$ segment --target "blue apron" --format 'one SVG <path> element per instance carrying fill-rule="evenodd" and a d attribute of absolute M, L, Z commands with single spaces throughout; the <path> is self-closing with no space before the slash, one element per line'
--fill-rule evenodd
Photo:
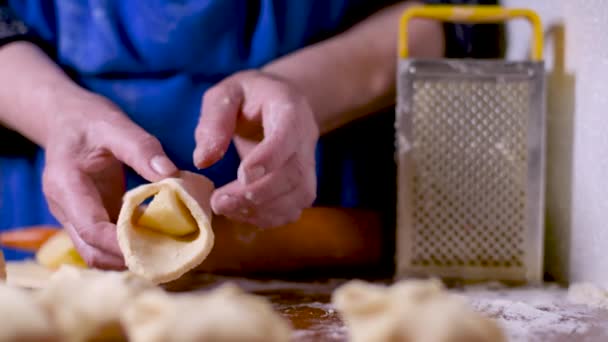
<path fill-rule="evenodd" d="M 197 171 L 192 162 L 192 152 L 195 146 L 194 131 L 199 116 L 202 95 L 207 89 L 231 74 L 245 69 L 256 68 L 293 51 L 337 33 L 381 6 L 381 2 L 361 0 L 259 0 L 255 1 L 223 0 L 142 1 L 84 0 L 15 0 L 10 3 L 15 13 L 48 47 L 48 54 L 81 85 L 112 100 L 135 122 L 160 140 L 168 155 L 180 169 L 203 173 L 220 186 L 235 179 L 239 158 L 233 146 L 222 160 L 208 169 Z M 353 124 L 322 137 L 317 148 L 318 197 L 314 205 L 370 208 L 392 212 L 394 204 L 393 112 L 389 112 Z M 41 190 L 41 174 L 44 164 L 44 152 L 39 150 L 32 156 L 0 156 L 0 230 L 20 226 L 36 224 L 58 224 L 48 209 Z M 128 189 L 145 181 L 131 171 L 127 171 Z M 13 253 L 7 258 L 18 257 Z"/>

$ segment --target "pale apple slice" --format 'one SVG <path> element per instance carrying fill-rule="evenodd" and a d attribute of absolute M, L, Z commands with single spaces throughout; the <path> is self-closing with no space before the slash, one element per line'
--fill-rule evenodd
<path fill-rule="evenodd" d="M 198 230 L 197 223 L 190 213 L 188 209 L 180 199 L 174 189 L 164 188 L 153 198 L 150 204 L 144 211 L 137 221 L 137 225 L 146 228 L 155 230 L 162 233 L 178 236 L 183 236 L 194 233 Z"/>
<path fill-rule="evenodd" d="M 74 246 L 71 239 L 65 230 L 63 230 L 58 232 L 51 237 L 40 247 L 35 256 L 38 263 L 44 266 L 52 269 L 56 269 L 65 264 L 77 266 L 83 268 L 87 266 L 84 260 L 83 260 Z"/>

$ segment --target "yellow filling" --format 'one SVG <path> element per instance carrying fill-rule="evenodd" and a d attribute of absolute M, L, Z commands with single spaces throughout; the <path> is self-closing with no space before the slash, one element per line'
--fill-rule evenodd
<path fill-rule="evenodd" d="M 50 268 L 55 269 L 64 264 L 68 264 L 86 268 L 86 264 L 75 248 L 68 234 L 64 231 L 59 231 L 43 244 L 36 254 L 37 261 L 42 265 Z"/>
<path fill-rule="evenodd" d="M 185 205 L 178 197 L 176 193 L 168 189 L 162 189 L 159 193 L 155 195 L 151 202 L 144 211 L 137 221 L 137 225 L 163 233 L 176 236 L 184 236 L 195 232 L 198 230 L 196 222 Z"/>

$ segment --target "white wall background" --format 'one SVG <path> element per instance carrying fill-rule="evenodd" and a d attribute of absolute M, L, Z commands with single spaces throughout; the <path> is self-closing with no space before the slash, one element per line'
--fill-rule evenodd
<path fill-rule="evenodd" d="M 548 121 L 547 200 L 547 231 L 546 270 L 561 281 L 592 281 L 608 287 L 608 0 L 503 0 L 502 5 L 512 7 L 527 7 L 535 10 L 540 14 L 545 26 L 545 51 L 548 74 L 548 102 L 547 115 Z M 515 20 L 508 24 L 509 41 L 508 59 L 523 59 L 527 57 L 530 34 L 529 25 L 524 20 Z M 565 36 L 560 37 L 559 31 L 560 24 L 564 29 Z"/>

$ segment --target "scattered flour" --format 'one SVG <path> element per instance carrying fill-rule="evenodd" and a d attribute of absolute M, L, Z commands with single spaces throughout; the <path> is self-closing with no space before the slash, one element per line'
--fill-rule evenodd
<path fill-rule="evenodd" d="M 333 341 L 340 341 L 340 342 L 348 340 L 348 329 L 344 326 L 331 326 L 323 330 L 318 330 L 314 331 L 306 330 L 297 330 L 293 332 L 292 336 L 292 340 L 301 342 L 314 341 L 319 341 L 319 335 L 323 335 L 323 340 L 328 342 Z"/>
<path fill-rule="evenodd" d="M 593 327 L 589 319 L 591 313 L 587 310 L 568 305 L 565 290 L 556 286 L 548 286 L 536 288 L 526 287 L 527 288 L 503 289 L 492 286 L 487 288 L 479 287 L 465 289 L 463 294 L 468 298 L 473 308 L 497 320 L 501 325 L 509 337 L 509 341 L 517 342 L 522 341 L 551 341 L 553 336 L 580 336 Z"/>
<path fill-rule="evenodd" d="M 505 330 L 508 336 L 510 341 L 545 341 L 549 337 L 556 334 L 563 335 L 571 335 L 579 333 L 584 333 L 589 328 L 589 324 L 581 321 L 581 317 L 569 310 L 565 310 L 556 305 L 550 305 L 538 307 L 522 302 L 498 299 L 489 300 L 476 300 L 472 301 L 472 306 L 477 310 L 497 320 Z"/>

